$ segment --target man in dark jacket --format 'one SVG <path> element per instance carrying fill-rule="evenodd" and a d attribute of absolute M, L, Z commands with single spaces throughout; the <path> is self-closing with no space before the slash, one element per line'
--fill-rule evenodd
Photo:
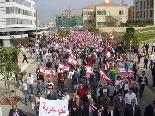
<path fill-rule="evenodd" d="M 89 103 L 89 98 L 93 98 L 93 99 L 96 104 L 97 100 L 95 96 L 93 95 L 95 94 L 92 94 L 89 88 L 86 90 L 86 93 L 83 98 L 84 105 L 85 104 Z"/>
<path fill-rule="evenodd" d="M 141 98 L 146 84 L 147 86 L 148 84 L 148 80 L 145 74 L 145 71 L 142 71 L 142 76 L 141 74 L 138 80 L 138 82 L 140 86 L 140 100 Z"/>
<path fill-rule="evenodd" d="M 53 89 L 50 89 L 50 94 L 47 95 L 47 99 L 50 100 L 57 100 L 57 94 L 53 92 Z"/>
<path fill-rule="evenodd" d="M 123 96 L 122 98 L 122 93 L 123 92 L 119 91 L 117 92 L 117 96 L 114 96 L 113 101 L 114 108 L 116 108 L 117 109 L 120 116 L 124 116 L 125 103 L 124 98 Z"/>
<path fill-rule="evenodd" d="M 152 70 L 152 75 L 153 79 L 152 77 L 153 81 L 153 85 L 151 86 L 155 87 L 155 62 L 154 62 Z"/>
<path fill-rule="evenodd" d="M 146 107 L 144 112 L 144 116 L 155 116 L 155 111 L 154 113 L 155 105 L 155 101 L 153 101 L 152 104 L 151 104 L 147 106 Z"/>
<path fill-rule="evenodd" d="M 136 100 L 134 99 L 132 100 L 131 101 L 131 105 L 127 105 L 125 109 L 124 116 L 143 116 L 141 115 L 141 111 L 140 107 L 135 104 L 136 102 Z"/>
<path fill-rule="evenodd" d="M 47 63 L 46 64 L 47 69 L 48 68 L 52 68 L 52 63 L 49 58 Z"/>
<path fill-rule="evenodd" d="M 17 105 L 12 105 L 12 109 L 10 109 L 9 114 L 9 116 L 17 116 L 15 115 L 20 116 L 27 116 L 25 115 L 24 114 L 22 110 L 17 108 Z"/>
<path fill-rule="evenodd" d="M 85 106 L 84 110 L 85 114 L 85 116 L 98 116 L 98 110 L 96 105 L 93 100 L 93 98 L 89 98 L 89 103 L 86 103 Z"/>

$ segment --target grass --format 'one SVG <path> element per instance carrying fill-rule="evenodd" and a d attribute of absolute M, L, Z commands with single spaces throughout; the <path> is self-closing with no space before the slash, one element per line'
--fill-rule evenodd
<path fill-rule="evenodd" d="M 140 30 L 143 31 L 155 30 L 155 27 L 148 27 L 150 28 L 144 28 Z"/>
<path fill-rule="evenodd" d="M 140 43 L 146 41 L 150 40 L 155 38 L 155 33 L 153 32 L 147 32 L 143 33 L 137 34 L 138 38 L 138 40 Z"/>

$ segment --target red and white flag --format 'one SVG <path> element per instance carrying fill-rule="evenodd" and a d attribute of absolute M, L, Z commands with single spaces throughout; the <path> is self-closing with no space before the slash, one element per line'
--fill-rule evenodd
<path fill-rule="evenodd" d="M 59 69 L 63 69 L 63 68 L 65 65 L 66 64 L 60 63 L 59 64 Z"/>
<path fill-rule="evenodd" d="M 71 65 L 65 64 L 64 63 L 63 71 L 68 72 L 69 72 L 70 66 Z"/>
<path fill-rule="evenodd" d="M 109 70 L 109 64 L 107 62 L 104 66 L 104 70 Z"/>
<path fill-rule="evenodd" d="M 101 77 L 104 81 L 110 82 L 110 78 L 100 69 L 100 73 Z"/>
<path fill-rule="evenodd" d="M 139 51 L 139 53 L 143 58 L 145 54 L 143 51 Z"/>
<path fill-rule="evenodd" d="M 41 68 L 39 69 L 41 74 L 45 74 L 45 69 L 43 67 L 39 67 Z"/>
<path fill-rule="evenodd" d="M 110 57 L 110 53 L 107 49 L 104 53 L 106 55 L 106 59 L 107 61 Z"/>
<path fill-rule="evenodd" d="M 128 84 L 131 84 L 131 77 L 130 79 L 129 75 L 126 76 L 121 79 L 123 80 L 126 81 L 124 80 L 128 81 Z"/>
<path fill-rule="evenodd" d="M 48 77 L 54 77 L 52 78 L 56 77 L 56 73 L 55 70 L 54 70 L 51 68 L 45 68 L 45 76 Z"/>
<path fill-rule="evenodd" d="M 128 70 L 128 72 L 124 69 L 126 68 L 119 68 L 120 74 L 134 74 L 134 71 L 130 70 Z"/>
<path fill-rule="evenodd" d="M 86 74 L 89 75 L 93 75 L 94 73 L 92 67 L 88 65 L 86 65 L 86 71 L 87 69 Z"/>
<path fill-rule="evenodd" d="M 68 60 L 68 63 L 71 64 L 76 65 L 77 64 L 77 60 L 73 57 L 70 56 Z"/>

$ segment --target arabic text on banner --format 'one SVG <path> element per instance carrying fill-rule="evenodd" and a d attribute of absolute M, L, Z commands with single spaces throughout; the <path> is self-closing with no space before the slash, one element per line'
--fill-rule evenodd
<path fill-rule="evenodd" d="M 40 103 L 39 112 L 39 116 L 67 116 L 69 114 L 68 109 L 68 100 L 49 100 L 42 98 L 40 98 Z"/>

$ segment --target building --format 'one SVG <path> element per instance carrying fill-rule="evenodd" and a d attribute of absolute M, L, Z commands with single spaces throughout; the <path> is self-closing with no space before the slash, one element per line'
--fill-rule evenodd
<path fill-rule="evenodd" d="M 20 31 L 20 33 L 18 36 L 18 32 L 15 32 L 16 29 L 14 28 L 20 28 L 20 30 L 22 30 L 21 28 L 29 28 L 36 27 L 36 18 L 35 1 L 33 0 L 0 0 L 0 28 L 3 28 L 5 30 L 10 30 L 5 32 L 4 31 L 0 32 L 0 38 L 2 42 L 1 42 L 4 47 L 9 47 L 11 46 L 11 42 L 10 40 L 19 36 L 25 37 L 26 36 L 27 38 L 27 35 L 25 35 L 25 32 Z M 25 30 L 30 30 L 31 29 L 27 29 Z M 26 29 L 22 29 L 24 30 Z"/>
<path fill-rule="evenodd" d="M 35 1 L 33 0 L 1 0 L 0 5 L 0 14 L 1 12 L 0 19 L 0 23 L 1 27 L 0 28 L 4 28 L 17 27 L 36 27 L 36 18 Z"/>
<path fill-rule="evenodd" d="M 149 20 L 149 19 L 153 20 L 155 26 L 155 14 L 154 16 L 155 12 L 155 1 L 153 0 L 134 0 L 134 9 L 135 13 L 134 16 L 135 14 L 134 18 L 137 20 Z"/>
<path fill-rule="evenodd" d="M 121 5 L 117 4 L 114 3 L 109 1 L 110 0 L 105 0 L 105 2 L 95 5 L 94 4 L 86 6 L 87 7 L 84 7 L 82 11 L 83 11 L 83 25 L 84 29 L 94 28 L 98 28 L 100 26 L 112 26 L 121 25 L 122 23 L 126 23 L 126 22 L 128 19 L 128 10 L 129 6 L 123 3 Z"/>
<path fill-rule="evenodd" d="M 45 25 L 48 27 L 56 27 L 56 23 L 52 22 L 50 22 Z"/>
<path fill-rule="evenodd" d="M 129 6 L 128 11 L 128 20 L 134 20 L 134 6 Z"/>
<path fill-rule="evenodd" d="M 78 26 L 82 26 L 82 21 L 83 23 L 82 16 L 80 15 L 73 15 L 75 16 L 71 15 L 65 14 L 67 15 L 56 16 L 56 26 L 59 27 L 73 27 L 77 25 Z"/>
<path fill-rule="evenodd" d="M 36 10 L 36 27 L 40 27 L 40 15 L 39 11 Z"/>

